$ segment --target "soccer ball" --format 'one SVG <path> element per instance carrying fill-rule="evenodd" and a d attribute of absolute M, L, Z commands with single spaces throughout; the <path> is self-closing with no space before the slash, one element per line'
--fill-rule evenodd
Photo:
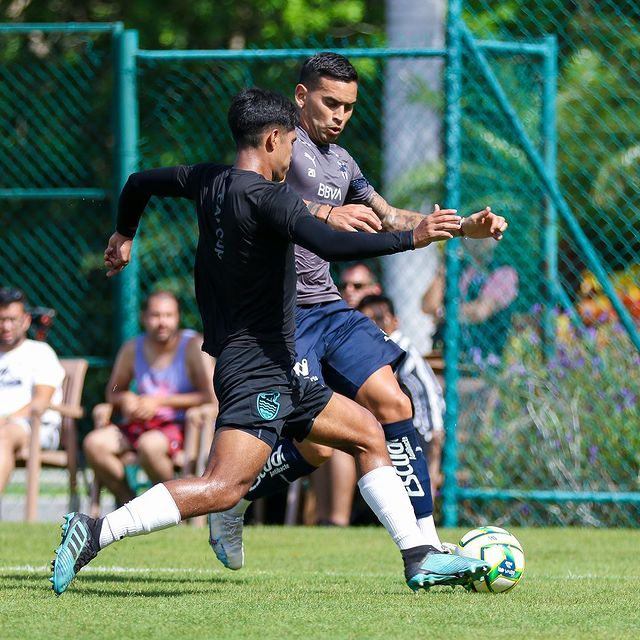
<path fill-rule="evenodd" d="M 525 561 L 522 546 L 514 536 L 504 529 L 493 526 L 487 526 L 474 529 L 463 536 L 457 546 L 456 551 L 458 555 L 487 561 L 491 567 L 490 572 L 471 585 L 475 592 L 485 592 L 500 593 L 508 591 L 516 586 L 524 573 Z"/>

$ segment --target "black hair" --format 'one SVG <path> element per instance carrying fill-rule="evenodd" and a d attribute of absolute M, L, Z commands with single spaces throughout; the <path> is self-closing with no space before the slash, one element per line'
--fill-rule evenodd
<path fill-rule="evenodd" d="M 253 87 L 240 91 L 232 100 L 228 113 L 228 123 L 235 141 L 239 149 L 250 147 L 258 147 L 261 143 L 262 135 L 269 127 L 280 126 L 289 131 L 294 130 L 298 122 L 298 111 L 294 104 L 283 95 Z"/>
<path fill-rule="evenodd" d="M 395 309 L 394 305 L 392 301 L 388 296 L 381 294 L 373 294 L 365 296 L 358 305 L 357 309 L 360 311 L 367 307 L 375 305 L 385 305 L 388 309 L 391 315 L 395 316 Z"/>
<path fill-rule="evenodd" d="M 166 290 L 156 290 L 147 296 L 143 302 L 142 307 L 142 311 L 145 312 L 147 311 L 151 300 L 157 297 L 163 297 L 172 299 L 176 302 L 179 311 L 180 305 L 179 301 L 177 297 L 172 291 Z"/>
<path fill-rule="evenodd" d="M 309 58 L 304 62 L 300 72 L 299 83 L 304 85 L 309 89 L 314 89 L 321 78 L 326 77 L 336 80 L 346 82 L 358 82 L 358 74 L 356 70 L 346 57 L 333 52 L 321 52 Z"/>
<path fill-rule="evenodd" d="M 28 305 L 26 296 L 22 290 L 15 288 L 6 287 L 2 287 L 0 290 L 0 306 L 7 306 L 10 304 L 17 302 L 22 303 L 25 309 Z"/>

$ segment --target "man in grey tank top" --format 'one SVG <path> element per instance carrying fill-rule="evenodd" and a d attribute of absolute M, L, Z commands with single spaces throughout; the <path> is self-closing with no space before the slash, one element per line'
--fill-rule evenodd
<path fill-rule="evenodd" d="M 429 544 L 438 549 L 442 547 L 433 520 L 433 508 L 427 464 L 414 427 L 411 400 L 401 391 L 392 369 L 403 358 L 404 352 L 364 316 L 346 305 L 331 278 L 329 263 L 301 247 L 296 247 L 297 292 L 295 372 L 301 377 L 320 381 L 371 411 L 383 427 L 390 456 L 411 500 L 418 524 Z M 357 72 L 346 58 L 336 53 L 324 52 L 309 58 L 303 65 L 294 98 L 300 109 L 300 124 L 286 181 L 303 199 L 314 216 L 336 229 L 369 232 L 412 229 L 424 218 L 424 214 L 393 207 L 368 183 L 354 159 L 336 141 L 353 113 L 358 91 Z M 298 443 L 284 439 L 276 442 L 271 459 L 245 498 L 230 511 L 209 515 L 210 543 L 219 560 L 228 568 L 239 569 L 243 566 L 242 527 L 244 513 L 251 501 L 286 488 L 296 478 L 310 473 L 332 456 L 332 449 L 305 441 Z M 460 220 L 460 230 L 443 234 L 442 215 L 437 204 L 427 217 L 434 241 L 460 236 L 500 240 L 507 226 L 506 221 L 488 208 Z"/>
<path fill-rule="evenodd" d="M 110 421 L 110 415 L 105 417 L 106 426 L 91 431 L 84 440 L 83 447 L 89 465 L 93 468 L 97 480 L 114 494 L 117 503 L 123 504 L 135 496 L 127 482 L 123 457 L 128 451 L 136 451 L 141 468 L 154 483 L 166 481 L 174 477 L 174 456 L 183 449 L 185 411 L 189 408 L 213 401 L 212 374 L 212 360 L 201 351 L 202 337 L 195 331 L 179 328 L 180 317 L 178 300 L 172 292 L 156 291 L 150 295 L 143 305 L 142 320 L 145 332 L 125 343 L 119 350 L 107 387 L 107 398 L 115 412 L 122 416 L 123 422 L 118 426 Z"/>

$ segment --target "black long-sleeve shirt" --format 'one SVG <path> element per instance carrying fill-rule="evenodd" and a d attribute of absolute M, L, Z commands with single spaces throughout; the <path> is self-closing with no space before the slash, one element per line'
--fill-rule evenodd
<path fill-rule="evenodd" d="M 203 322 L 204 340 L 203 349 L 215 357 L 229 344 L 253 346 L 257 343 L 282 347 L 281 358 L 289 363 L 294 353 L 294 309 L 296 294 L 296 277 L 293 247 L 295 243 L 312 251 L 326 260 L 362 259 L 413 249 L 413 233 L 409 231 L 374 234 L 336 232 L 312 217 L 304 203 L 286 184 L 271 182 L 254 172 L 212 163 L 148 170 L 131 175 L 120 196 L 117 223 L 118 232 L 128 237 L 134 237 L 141 216 L 151 196 L 180 197 L 195 200 L 199 225 L 199 238 L 195 263 L 195 282 L 196 296 Z"/>

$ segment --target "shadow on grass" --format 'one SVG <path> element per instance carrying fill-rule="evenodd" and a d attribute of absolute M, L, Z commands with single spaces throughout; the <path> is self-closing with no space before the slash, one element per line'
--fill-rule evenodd
<path fill-rule="evenodd" d="M 158 597 L 201 594 L 209 590 L 215 592 L 232 584 L 241 584 L 245 581 L 240 579 L 199 576 L 189 576 L 186 570 L 184 576 L 171 575 L 167 576 L 150 575 L 110 574 L 108 572 L 80 574 L 75 583 L 70 586 L 70 590 L 82 594 L 98 595 L 106 597 Z M 14 593 L 17 588 L 28 589 L 39 592 L 52 589 L 48 579 L 49 575 L 30 572 L 0 572 L 0 596 Z M 123 589 L 127 584 L 133 589 Z M 159 588 L 164 583 L 168 588 Z M 101 588 L 96 587 L 99 583 Z"/>

